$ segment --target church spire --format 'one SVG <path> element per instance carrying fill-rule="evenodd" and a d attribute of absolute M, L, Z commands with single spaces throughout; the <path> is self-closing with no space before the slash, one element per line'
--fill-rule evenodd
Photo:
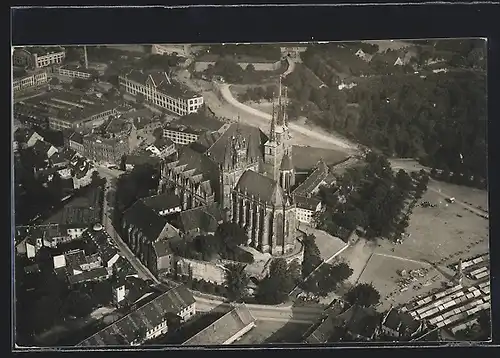
<path fill-rule="evenodd" d="M 273 101 L 272 109 L 272 113 L 271 124 L 269 140 L 272 141 L 276 140 L 275 139 L 275 106 Z"/>

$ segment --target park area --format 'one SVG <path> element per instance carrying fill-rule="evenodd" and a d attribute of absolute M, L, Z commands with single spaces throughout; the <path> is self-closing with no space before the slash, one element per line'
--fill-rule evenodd
<path fill-rule="evenodd" d="M 445 266 L 456 262 L 461 258 L 465 259 L 489 252 L 489 221 L 470 211 L 458 203 L 448 203 L 438 190 L 449 195 L 455 195 L 456 199 L 475 207 L 480 206 L 487 208 L 487 193 L 479 190 L 434 181 L 431 186 L 437 190 L 428 190 L 414 208 L 410 218 L 410 224 L 406 231 L 408 235 L 401 244 L 395 245 L 387 240 L 380 239 L 376 242 L 359 241 L 340 254 L 350 265 L 354 272 L 350 279 L 351 283 L 371 283 L 381 294 L 381 309 L 386 309 L 391 305 L 402 304 L 439 287 L 453 276 L 454 272 Z M 416 278 L 403 285 L 397 283 L 402 280 L 401 270 L 419 272 Z M 420 206 L 423 201 L 432 205 L 428 207 Z"/>

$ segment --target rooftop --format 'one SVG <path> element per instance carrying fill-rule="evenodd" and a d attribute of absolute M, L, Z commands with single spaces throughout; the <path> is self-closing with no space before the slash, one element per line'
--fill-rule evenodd
<path fill-rule="evenodd" d="M 215 132 L 219 130 L 224 124 L 224 123 L 213 117 L 200 113 L 193 113 L 182 117 L 169 123 L 164 126 L 164 128 L 169 129 L 175 130 L 185 128 L 187 129 L 184 131 L 192 131 L 193 133 L 208 132 Z"/>
<path fill-rule="evenodd" d="M 167 192 L 162 194 L 144 198 L 140 200 L 142 200 L 144 204 L 158 213 L 161 211 L 170 209 L 179 208 L 181 207 L 181 201 L 179 197 L 173 193 Z"/>
<path fill-rule="evenodd" d="M 318 162 L 316 167 L 313 171 L 293 192 L 294 196 L 310 197 L 312 193 L 322 182 L 326 182 L 326 179 L 329 173 L 329 169 L 323 161 Z"/>
<path fill-rule="evenodd" d="M 158 214 L 142 200 L 137 200 L 124 214 L 124 219 L 127 223 L 132 225 L 141 230 L 146 238 L 152 242 L 158 238 L 164 229 L 167 223 L 166 219 Z"/>
<path fill-rule="evenodd" d="M 158 326 L 164 321 L 167 314 L 178 314 L 184 309 L 195 303 L 193 296 L 185 286 L 179 286 L 164 293 L 143 305 L 136 310 L 130 313 L 92 336 L 81 342 L 76 346 L 99 346 L 122 345 L 129 345 L 137 339 L 138 330 L 149 330 Z"/>
<path fill-rule="evenodd" d="M 245 304 L 241 304 L 236 306 L 229 312 L 183 343 L 182 345 L 222 345 L 248 326 L 254 324 L 256 321 Z"/>
<path fill-rule="evenodd" d="M 246 195 L 255 197 L 264 202 L 279 205 L 284 201 L 284 194 L 282 188 L 273 179 L 258 173 L 251 170 L 246 170 L 240 178 L 236 187 L 238 191 Z"/>
<path fill-rule="evenodd" d="M 202 96 L 179 83 L 175 82 L 170 78 L 168 76 L 166 72 L 154 71 L 143 71 L 134 69 L 122 75 L 130 80 L 140 84 L 145 85 L 149 82 L 154 87 L 159 91 L 165 94 L 175 97 L 187 99 L 196 98 Z"/>
<path fill-rule="evenodd" d="M 102 278 L 107 277 L 109 274 L 106 268 L 102 267 L 100 267 L 74 275 L 68 277 L 68 280 L 70 284 L 75 284 L 83 282 L 88 281 L 94 280 Z"/>
<path fill-rule="evenodd" d="M 28 47 L 23 47 L 22 49 L 34 55 L 35 54 L 38 56 L 42 56 L 53 53 L 63 52 L 64 48 L 57 46 L 40 47 L 36 46 L 26 46 Z"/>
<path fill-rule="evenodd" d="M 157 157 L 149 153 L 143 152 L 135 154 L 128 155 L 127 154 L 125 163 L 131 165 L 138 165 L 149 164 L 156 165 L 160 163 L 161 162 L 160 158 Z"/>
<path fill-rule="evenodd" d="M 206 206 L 202 206 L 183 211 L 177 214 L 172 215 L 170 221 L 173 226 L 180 230 L 184 232 L 188 232 L 200 230 L 202 232 L 215 232 L 218 226 L 219 221 L 215 214 Z"/>

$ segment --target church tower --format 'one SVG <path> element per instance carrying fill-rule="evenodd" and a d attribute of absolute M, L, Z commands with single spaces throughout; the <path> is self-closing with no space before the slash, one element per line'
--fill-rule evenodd
<path fill-rule="evenodd" d="M 291 189 L 295 184 L 295 174 L 294 170 L 291 156 L 289 153 L 285 153 L 282 160 L 280 167 L 280 184 L 283 189 L 285 193 L 290 193 Z"/>
<path fill-rule="evenodd" d="M 277 109 L 273 103 L 269 140 L 265 144 L 264 162 L 270 167 L 270 176 L 281 184 L 281 173 L 280 168 L 285 155 L 286 154 L 291 158 L 291 148 L 290 141 L 291 137 L 289 131 L 287 123 L 286 112 L 287 103 L 286 96 L 286 87 L 284 91 L 282 88 L 281 76 L 280 75 L 279 84 Z"/>

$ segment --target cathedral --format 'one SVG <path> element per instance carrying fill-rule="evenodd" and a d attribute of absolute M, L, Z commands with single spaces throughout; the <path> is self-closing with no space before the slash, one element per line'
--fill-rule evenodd
<path fill-rule="evenodd" d="M 290 193 L 295 181 L 289 132 L 286 115 L 286 89 L 282 90 L 280 78 L 277 107 L 273 106 L 269 134 L 265 135 L 259 128 L 237 123 L 226 125 L 217 132 L 208 133 L 202 136 L 193 144 L 180 150 L 178 156 L 173 160 L 162 163 L 159 193 L 172 190 L 182 198 L 183 210 L 216 202 L 224 213 L 227 221 L 235 222 L 245 229 L 248 237 L 248 245 L 261 252 L 276 255 L 282 255 L 292 252 L 296 244 L 296 223 L 295 208 Z"/>

